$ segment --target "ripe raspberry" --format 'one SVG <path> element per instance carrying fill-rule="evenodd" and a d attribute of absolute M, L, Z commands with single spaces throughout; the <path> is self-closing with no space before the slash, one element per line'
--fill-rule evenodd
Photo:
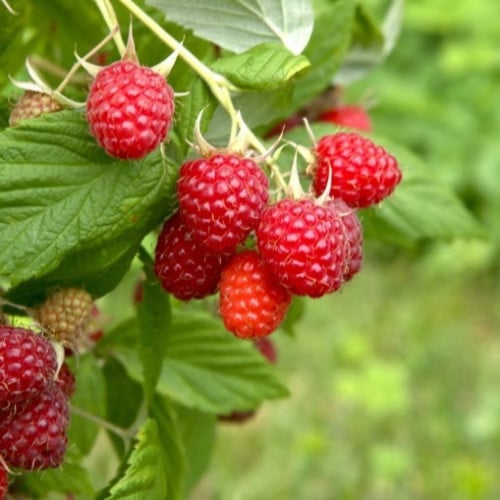
<path fill-rule="evenodd" d="M 0 464 L 0 500 L 5 500 L 7 494 L 8 488 L 8 473 L 6 469 Z"/>
<path fill-rule="evenodd" d="M 344 265 L 344 248 L 345 242 L 341 222 L 329 208 L 317 205 L 310 199 L 295 200 L 283 199 L 263 212 L 260 223 L 256 231 L 259 250 L 263 260 L 279 282 L 293 294 L 318 297 L 341 288 Z"/>
<path fill-rule="evenodd" d="M 355 129 L 362 131 L 371 132 L 372 130 L 372 124 L 369 116 L 364 108 L 354 105 L 343 105 L 323 112 L 317 117 L 316 121 L 328 122 L 343 127 Z"/>
<path fill-rule="evenodd" d="M 39 394 L 54 376 L 57 365 L 55 352 L 50 342 L 30 330 L 1 325 L 0 330 L 0 409 L 7 409 L 11 406 L 34 397 Z"/>
<path fill-rule="evenodd" d="M 75 377 L 68 364 L 64 362 L 61 366 L 57 375 L 56 382 L 60 387 L 65 395 L 68 399 L 72 396 L 75 390 L 76 386 L 76 382 Z"/>
<path fill-rule="evenodd" d="M 354 275 L 360 271 L 363 258 L 363 238 L 362 227 L 355 210 L 351 208 L 339 198 L 330 201 L 328 205 L 339 219 L 343 227 L 345 242 L 345 263 L 343 275 L 344 282 L 350 280 Z"/>
<path fill-rule="evenodd" d="M 129 61 L 118 61 L 106 67 L 98 73 L 91 86 L 87 101 L 87 117 L 92 134 L 109 155 L 122 159 L 139 159 L 151 152 L 165 139 L 170 128 L 174 111 L 174 98 L 173 91 L 162 76 L 151 69 Z"/>
<path fill-rule="evenodd" d="M 177 188 L 181 213 L 187 225 L 193 229 L 193 238 L 213 252 L 234 252 L 238 244 L 242 243 L 258 223 L 259 217 L 267 203 L 269 182 L 263 171 L 253 160 L 234 154 L 215 153 L 208 158 L 201 158 L 184 163 L 181 167 Z"/>
<path fill-rule="evenodd" d="M 25 91 L 18 100 L 12 110 L 9 119 L 9 125 L 12 127 L 16 126 L 22 120 L 30 118 L 35 118 L 44 114 L 58 111 L 62 109 L 61 105 L 49 95 L 41 92 L 29 91 Z"/>
<path fill-rule="evenodd" d="M 8 465 L 23 468 L 27 470 L 35 470 L 58 467 L 62 462 L 67 442 L 66 431 L 69 420 L 69 409 L 67 399 L 62 390 L 57 384 L 53 383 L 48 385 L 45 389 L 18 411 L 3 414 L 0 420 L 0 453 Z"/>
<path fill-rule="evenodd" d="M 188 228 L 178 211 L 174 216 L 166 221 L 158 238 L 155 253 L 155 265 L 154 270 L 165 290 L 181 300 L 200 299 L 216 292 L 222 270 L 230 256 L 210 252 L 193 239 L 193 231 Z"/>
<path fill-rule="evenodd" d="M 39 307 L 35 311 L 35 318 L 48 336 L 55 339 L 63 344 L 68 346 L 72 349 L 77 349 L 87 342 L 86 337 L 92 324 L 91 322 L 94 308 L 94 304 L 92 298 L 85 290 L 78 288 L 70 288 L 60 290 L 54 293 Z"/>
<path fill-rule="evenodd" d="M 291 300 L 291 296 L 274 278 L 263 265 L 260 255 L 254 251 L 246 251 L 234 256 L 224 269 L 219 283 L 220 297 L 219 311 L 227 330 L 241 338 L 255 338 L 264 336 L 274 332 L 286 316 Z"/>
<path fill-rule="evenodd" d="M 356 133 L 339 133 L 322 137 L 315 148 L 316 164 L 313 168 L 313 187 L 316 194 L 320 195 L 326 187 L 330 169 L 332 169 L 332 186 L 329 194 L 334 198 L 341 198 L 350 206 L 356 208 L 364 208 L 379 202 L 391 194 L 402 178 L 402 174 L 398 166 L 396 159 L 383 148 Z"/>

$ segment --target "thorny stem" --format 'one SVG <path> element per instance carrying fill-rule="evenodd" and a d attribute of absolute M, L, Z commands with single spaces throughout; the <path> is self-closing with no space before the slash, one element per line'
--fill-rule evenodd
<path fill-rule="evenodd" d="M 71 412 L 84 418 L 92 422 L 113 433 L 118 436 L 127 441 L 133 438 L 135 434 L 135 431 L 122 428 L 111 423 L 78 407 L 71 405 Z"/>
<path fill-rule="evenodd" d="M 233 123 L 246 128 L 248 132 L 248 143 L 258 152 L 262 154 L 266 152 L 266 147 L 252 131 L 246 125 L 241 115 L 236 111 L 230 94 L 230 90 L 239 90 L 223 76 L 213 71 L 167 32 L 152 18 L 133 2 L 133 0 L 117 0 L 134 15 L 158 37 L 163 42 L 171 49 L 178 52 L 179 56 L 204 80 L 214 96 L 229 115 Z M 279 169 L 271 158 L 266 157 L 264 161 L 282 189 L 286 190 L 287 187 Z"/>

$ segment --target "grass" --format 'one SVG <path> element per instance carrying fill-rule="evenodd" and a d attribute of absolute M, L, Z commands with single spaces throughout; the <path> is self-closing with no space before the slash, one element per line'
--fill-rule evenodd
<path fill-rule="evenodd" d="M 309 302 L 293 339 L 283 334 L 275 334 L 280 356 L 278 370 L 291 389 L 291 398 L 262 406 L 253 422 L 242 425 L 220 424 L 211 469 L 192 494 L 191 500 L 294 500 L 365 499 L 492 499 L 500 497 L 500 486 L 495 476 L 500 466 L 500 387 L 499 292 L 492 279 L 465 274 L 436 276 L 435 272 L 427 273 L 423 263 L 412 263 L 397 259 L 391 262 L 367 262 L 363 271 L 339 294 Z"/>

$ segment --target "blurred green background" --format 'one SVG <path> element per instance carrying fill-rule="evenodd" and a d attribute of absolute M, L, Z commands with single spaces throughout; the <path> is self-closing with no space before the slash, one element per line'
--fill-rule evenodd
<path fill-rule="evenodd" d="M 345 100 L 355 102 L 368 97 L 377 104 L 371 110 L 375 131 L 399 142 L 422 157 L 437 180 L 451 186 L 489 231 L 492 239 L 477 241 L 423 242 L 409 249 L 366 246 L 364 270 L 340 294 L 309 302 L 293 339 L 279 332 L 273 336 L 279 351 L 279 372 L 291 388 L 292 398 L 263 406 L 253 420 L 243 425 L 220 424 L 211 470 L 192 494 L 192 500 L 457 499 L 500 499 L 500 297 L 498 255 L 500 232 L 500 33 L 498 26 L 498 0 L 408 0 L 400 40 L 387 61 L 346 91 Z M 381 2 L 366 2 L 376 9 Z"/>

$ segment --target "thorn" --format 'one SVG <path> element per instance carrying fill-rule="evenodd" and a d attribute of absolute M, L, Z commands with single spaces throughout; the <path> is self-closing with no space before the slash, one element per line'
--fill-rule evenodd
<path fill-rule="evenodd" d="M 137 56 L 133 34 L 132 18 L 130 22 L 126 48 L 121 60 L 124 61 L 129 61 L 134 63 L 139 64 L 138 56 Z"/>
<path fill-rule="evenodd" d="M 290 171 L 290 176 L 288 188 L 288 193 L 293 199 L 297 200 L 303 198 L 305 194 L 300 181 L 300 177 L 298 167 L 298 151 L 296 148 L 292 164 L 292 167 Z"/>
<path fill-rule="evenodd" d="M 333 169 L 330 164 L 329 168 L 330 167 L 328 171 L 328 177 L 327 182 L 325 188 L 319 197 L 316 198 L 315 203 L 317 205 L 323 205 L 331 198 L 330 193 L 332 185 Z"/>
<path fill-rule="evenodd" d="M 303 119 L 303 122 L 306 129 L 308 135 L 314 147 L 315 147 L 317 146 L 317 142 L 308 120 L 305 116 Z"/>
<path fill-rule="evenodd" d="M 204 107 L 199 113 L 196 119 L 194 128 L 195 148 L 198 150 L 202 156 L 209 156 L 212 151 L 217 149 L 207 141 L 203 136 L 201 132 L 201 121 L 203 113 L 205 109 Z"/>
<path fill-rule="evenodd" d="M 273 161 L 277 161 L 281 152 L 287 144 L 283 145 L 278 148 L 279 145 L 283 137 L 284 129 L 283 129 L 276 140 L 271 144 L 271 146 L 259 155 L 253 158 L 255 162 L 259 163 L 265 161 L 267 158 L 272 156 Z M 277 152 L 277 155 L 273 154 Z"/>
<path fill-rule="evenodd" d="M 74 54 L 80 66 L 82 66 L 91 76 L 95 78 L 96 76 L 102 68 L 102 66 L 97 65 L 90 63 L 83 58 L 80 57 L 76 52 Z"/>
<path fill-rule="evenodd" d="M 179 55 L 179 51 L 182 46 L 184 40 L 182 40 L 173 52 L 166 58 L 161 62 L 151 68 L 154 71 L 158 73 L 167 78 L 176 62 Z"/>

